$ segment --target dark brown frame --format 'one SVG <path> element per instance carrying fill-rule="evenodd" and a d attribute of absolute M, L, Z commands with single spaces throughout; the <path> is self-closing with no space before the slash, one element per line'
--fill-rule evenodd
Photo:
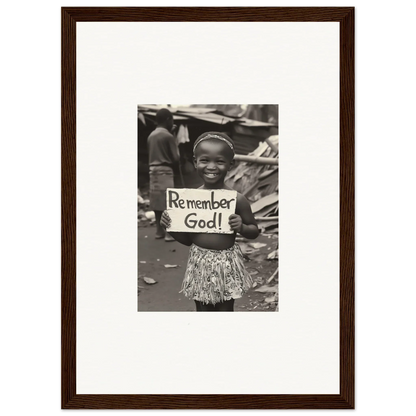
<path fill-rule="evenodd" d="M 62 318 L 61 349 L 62 353 L 61 406 L 65 409 L 91 408 L 98 409 L 275 409 L 281 408 L 326 409 L 354 409 L 354 295 L 355 241 L 354 128 L 355 83 L 354 66 L 354 7 L 308 7 L 244 8 L 236 7 L 214 8 L 170 8 L 154 7 L 132 8 L 128 7 L 116 8 L 65 8 L 61 10 L 62 26 L 62 67 L 61 102 L 62 132 L 62 232 L 61 236 L 62 246 Z M 340 28 L 340 394 L 306 395 L 279 394 L 275 395 L 215 395 L 211 394 L 197 395 L 140 395 L 76 394 L 76 21 L 231 21 L 340 22 Z"/>

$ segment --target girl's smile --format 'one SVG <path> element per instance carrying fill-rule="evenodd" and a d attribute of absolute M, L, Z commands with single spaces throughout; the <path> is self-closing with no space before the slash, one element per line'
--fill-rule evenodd
<path fill-rule="evenodd" d="M 195 167 L 199 176 L 203 179 L 205 184 L 211 187 L 219 187 L 223 186 L 225 177 L 227 173 L 233 164 L 233 155 L 228 145 L 218 140 L 208 140 L 199 144 L 196 150 L 194 160 Z"/>

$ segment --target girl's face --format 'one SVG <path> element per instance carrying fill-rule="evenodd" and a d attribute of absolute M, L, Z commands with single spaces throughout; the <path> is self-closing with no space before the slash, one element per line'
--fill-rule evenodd
<path fill-rule="evenodd" d="M 219 187 L 223 186 L 226 174 L 234 164 L 232 157 L 232 152 L 227 144 L 219 140 L 205 140 L 200 143 L 195 150 L 194 160 L 194 164 L 198 174 L 203 180 L 206 186 L 211 187 Z"/>

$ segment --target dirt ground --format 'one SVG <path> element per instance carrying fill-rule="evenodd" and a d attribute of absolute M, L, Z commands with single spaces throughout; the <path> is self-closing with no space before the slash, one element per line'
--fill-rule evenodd
<path fill-rule="evenodd" d="M 195 311 L 195 303 L 186 298 L 179 292 L 185 271 L 189 248 L 177 242 L 167 242 L 155 239 L 155 226 L 148 221 L 144 220 L 138 222 L 138 311 Z M 278 273 L 269 283 L 267 282 L 276 270 L 278 266 L 278 260 L 267 260 L 267 255 L 277 249 L 277 235 L 261 235 L 255 240 L 248 241 L 243 239 L 239 243 L 245 253 L 245 264 L 254 281 L 253 288 L 242 298 L 235 301 L 235 311 L 275 311 L 277 304 L 273 299 L 274 293 L 263 291 L 265 287 L 275 287 L 278 283 Z M 266 244 L 260 248 L 253 248 L 247 244 L 251 242 Z M 146 283 L 144 278 L 150 278 L 158 282 L 153 284 Z M 166 269 L 165 265 L 177 266 Z"/>

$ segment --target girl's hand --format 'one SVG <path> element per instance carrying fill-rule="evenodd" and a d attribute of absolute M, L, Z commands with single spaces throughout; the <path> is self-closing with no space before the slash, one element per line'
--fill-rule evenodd
<path fill-rule="evenodd" d="M 171 220 L 169 215 L 167 211 L 163 211 L 160 222 L 160 225 L 165 229 L 169 228 L 171 224 Z"/>
<path fill-rule="evenodd" d="M 236 214 L 231 214 L 229 217 L 229 224 L 232 230 L 238 232 L 238 233 L 241 232 L 241 231 L 243 224 L 241 216 Z"/>

